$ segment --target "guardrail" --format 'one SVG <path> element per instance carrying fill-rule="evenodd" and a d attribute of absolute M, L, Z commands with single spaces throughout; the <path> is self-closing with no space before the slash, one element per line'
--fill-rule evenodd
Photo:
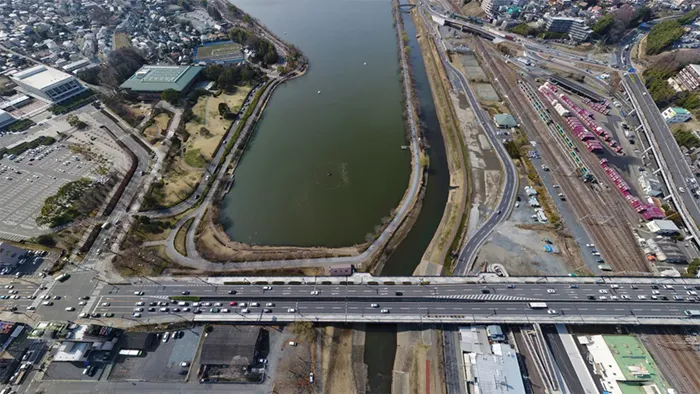
<path fill-rule="evenodd" d="M 671 193 L 671 197 L 686 227 L 693 237 L 695 243 L 700 247 L 700 239 L 696 230 L 696 226 L 685 206 L 681 198 L 677 198 L 678 194 L 677 188 L 672 178 L 667 173 L 667 166 L 665 160 L 659 150 L 658 143 L 650 131 L 651 127 L 648 123 L 640 106 L 626 78 L 622 78 L 623 85 L 628 94 L 634 108 L 638 115 L 642 128 L 651 148 L 653 156 L 660 170 L 664 182 Z"/>
<path fill-rule="evenodd" d="M 618 316 L 595 316 L 563 315 L 535 315 L 505 316 L 496 314 L 479 316 L 480 315 L 398 315 L 386 314 L 368 315 L 339 313 L 335 314 L 286 314 L 282 315 L 270 314 L 227 314 L 215 313 L 213 314 L 199 314 L 194 317 L 194 322 L 231 322 L 255 324 L 269 324 L 290 323 L 304 321 L 319 323 L 339 323 L 392 324 L 407 323 L 430 324 L 456 324 L 461 325 L 484 324 L 568 324 L 589 325 L 593 324 L 628 325 L 698 325 L 700 320 L 687 318 L 675 318 L 671 317 L 647 318 L 632 315 Z"/>

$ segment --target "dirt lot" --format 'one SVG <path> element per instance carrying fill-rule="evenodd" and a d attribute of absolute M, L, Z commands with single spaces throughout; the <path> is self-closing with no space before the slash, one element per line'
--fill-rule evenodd
<path fill-rule="evenodd" d="M 441 394 L 445 392 L 444 377 L 439 363 L 443 360 L 441 350 L 439 330 L 416 330 L 413 326 L 399 325 L 397 336 L 397 353 L 394 365 L 392 393 L 412 393 L 419 394 L 428 393 Z"/>
<path fill-rule="evenodd" d="M 323 394 L 356 394 L 358 391 L 355 384 L 355 380 L 353 370 L 352 350 L 353 346 L 353 330 L 331 327 L 325 327 L 322 345 L 322 353 L 321 364 L 322 368 Z"/>
<path fill-rule="evenodd" d="M 232 122 L 232 120 L 224 119 L 219 113 L 218 107 L 220 103 L 226 103 L 233 114 L 238 112 L 251 88 L 250 86 L 243 86 L 238 88 L 234 94 L 227 94 L 223 93 L 216 97 L 212 96 L 204 96 L 200 97 L 197 103 L 193 108 L 195 119 L 186 124 L 186 129 L 191 137 L 187 143 L 187 150 L 198 149 L 202 157 L 207 161 L 211 160 L 220 141 Z M 203 127 L 206 131 L 202 132 Z"/>
<path fill-rule="evenodd" d="M 113 45 L 114 49 L 126 48 L 131 46 L 131 42 L 130 41 L 127 33 L 122 32 L 118 32 L 114 34 L 114 41 Z"/>
<path fill-rule="evenodd" d="M 296 342 L 297 346 L 290 346 L 288 340 L 283 344 L 278 363 L 272 392 L 283 394 L 317 393 L 316 381 L 313 385 L 309 380 L 309 376 L 310 372 L 314 372 L 317 381 L 321 376 L 320 371 L 316 369 L 317 347 L 317 342 L 315 338 L 306 337 L 301 335 L 297 335 L 289 339 Z M 289 325 L 284 331 L 290 331 Z"/>

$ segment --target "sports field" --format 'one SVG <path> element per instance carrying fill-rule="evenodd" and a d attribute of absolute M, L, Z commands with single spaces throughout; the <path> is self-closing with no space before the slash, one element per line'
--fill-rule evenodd
<path fill-rule="evenodd" d="M 211 43 L 196 47 L 194 60 L 197 62 L 220 62 L 239 61 L 243 59 L 242 49 L 241 45 L 231 41 Z"/>

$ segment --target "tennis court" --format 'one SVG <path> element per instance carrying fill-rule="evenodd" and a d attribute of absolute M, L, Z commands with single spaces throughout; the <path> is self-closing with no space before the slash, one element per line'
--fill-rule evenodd
<path fill-rule="evenodd" d="M 218 62 L 223 63 L 243 61 L 242 46 L 232 41 L 225 41 L 223 42 L 218 42 L 201 45 L 196 47 L 194 57 L 195 62 L 210 62 L 214 63 Z"/>

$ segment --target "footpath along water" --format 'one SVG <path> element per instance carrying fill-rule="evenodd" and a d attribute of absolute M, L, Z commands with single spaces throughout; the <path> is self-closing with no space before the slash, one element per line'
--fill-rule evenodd
<path fill-rule="evenodd" d="M 382 270 L 381 275 L 412 275 L 439 225 L 447 200 L 449 184 L 449 173 L 444 144 L 433 101 L 419 45 L 416 38 L 416 30 L 410 15 L 403 14 L 404 29 L 409 39 L 410 59 L 417 97 L 419 98 L 422 118 L 425 128 L 425 136 L 430 146 L 429 152 L 430 164 L 428 182 L 420 214 L 412 229 L 387 262 Z M 368 365 L 369 393 L 376 394 L 391 394 L 392 374 L 397 343 L 396 326 L 367 326 L 364 361 Z"/>
<path fill-rule="evenodd" d="M 261 0 L 235 0 L 234 4 L 258 19 L 283 39 L 299 47 L 310 60 L 310 70 L 302 77 L 282 84 L 274 93 L 236 172 L 236 183 L 222 202 L 220 220 L 232 240 L 254 244 L 312 246 L 347 246 L 365 242 L 366 237 L 397 207 L 408 186 L 410 170 L 410 151 L 400 149 L 406 142 L 402 101 L 403 96 L 399 73 L 398 47 L 389 0 L 301 0 L 297 1 Z"/>

